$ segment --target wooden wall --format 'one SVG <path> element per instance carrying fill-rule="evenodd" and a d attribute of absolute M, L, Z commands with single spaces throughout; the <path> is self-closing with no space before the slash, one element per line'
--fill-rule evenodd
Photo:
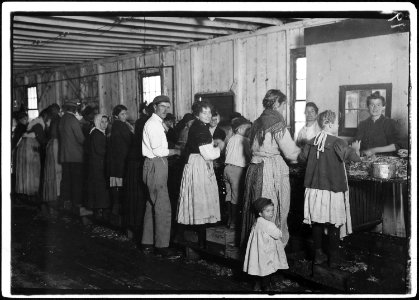
<path fill-rule="evenodd" d="M 172 109 L 178 119 L 190 110 L 195 93 L 235 92 L 235 110 L 241 113 L 252 121 L 263 111 L 262 99 L 268 89 L 277 88 L 289 96 L 290 92 L 290 51 L 295 48 L 304 47 L 304 28 L 312 26 L 336 22 L 336 20 L 316 19 L 312 23 L 298 22 L 292 25 L 270 27 L 253 32 L 249 32 L 211 40 L 171 47 L 159 52 L 124 56 L 120 58 L 106 59 L 83 65 L 54 71 L 54 76 L 43 75 L 42 80 L 55 82 L 40 84 L 40 104 L 41 108 L 53 102 L 63 103 L 67 99 L 77 98 L 87 103 L 98 104 L 101 112 L 109 114 L 114 106 L 121 103 L 128 107 L 131 120 L 138 118 L 138 106 L 141 101 L 139 86 L 139 73 L 154 70 L 161 70 L 163 80 L 162 87 L 163 93 L 173 99 Z M 309 97 L 322 98 L 322 91 L 329 94 L 331 81 L 337 84 L 332 78 L 324 79 L 323 85 L 319 90 L 319 77 L 315 70 L 329 70 L 327 60 L 336 61 L 341 52 L 333 47 L 323 53 L 319 50 L 314 57 L 312 51 L 308 51 L 309 61 L 308 83 L 307 90 Z M 387 81 L 397 81 L 407 86 L 409 73 L 405 66 L 404 58 L 399 57 L 398 73 L 403 73 L 402 77 L 391 78 Z M 393 107 L 407 106 L 407 94 L 393 95 Z M 347 72 L 339 67 L 346 63 L 340 59 L 333 70 L 334 76 L 342 77 Z M 25 84 L 29 81 L 40 82 L 40 74 L 32 73 L 24 77 Z M 333 102 L 332 106 L 338 106 L 338 93 L 335 97 L 329 96 L 325 100 Z M 399 114 L 407 118 L 407 110 L 401 109 Z M 16 97 L 22 94 L 17 88 L 15 92 Z M 355 41 L 350 43 L 352 48 L 357 48 Z M 393 43 L 388 37 L 383 43 Z M 311 57 L 322 60 L 310 62 Z M 404 47 L 408 47 L 408 42 L 403 39 Z M 354 56 L 352 61 L 356 64 L 358 57 Z M 320 65 L 320 61 L 326 63 L 325 67 Z M 16 78 L 15 82 L 22 81 L 22 78 Z M 42 93 L 42 89 L 48 89 L 47 93 Z M 286 117 L 289 124 L 289 110 Z M 69 80 L 82 76 L 90 76 Z"/>

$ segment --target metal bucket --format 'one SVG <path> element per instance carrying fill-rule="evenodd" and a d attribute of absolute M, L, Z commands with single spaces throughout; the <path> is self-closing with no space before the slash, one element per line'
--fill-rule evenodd
<path fill-rule="evenodd" d="M 394 164 L 382 162 L 374 162 L 371 167 L 372 169 L 372 177 L 376 178 L 385 179 L 390 179 L 394 177 L 396 173 L 396 169 Z"/>

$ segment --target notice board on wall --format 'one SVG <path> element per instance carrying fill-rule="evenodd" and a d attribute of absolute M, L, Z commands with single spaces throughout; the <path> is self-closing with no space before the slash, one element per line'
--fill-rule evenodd
<path fill-rule="evenodd" d="M 224 93 L 201 93 L 195 94 L 194 100 L 198 102 L 200 98 L 202 101 L 206 101 L 212 104 L 216 110 L 220 115 L 220 121 L 229 121 L 231 116 L 234 111 L 234 93 L 230 92 L 226 92 Z"/>

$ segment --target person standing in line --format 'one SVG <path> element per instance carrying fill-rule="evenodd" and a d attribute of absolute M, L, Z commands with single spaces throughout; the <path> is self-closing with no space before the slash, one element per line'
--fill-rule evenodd
<path fill-rule="evenodd" d="M 54 103 L 47 108 L 51 117 L 51 122 L 47 132 L 47 136 L 49 139 L 46 149 L 46 153 L 44 173 L 43 192 L 44 209 L 47 214 L 56 215 L 56 211 L 60 194 L 60 189 L 62 174 L 62 168 L 59 162 L 58 152 L 59 150 L 58 134 L 59 124 L 61 118 L 59 114 L 60 112 L 60 107 L 58 104 Z"/>
<path fill-rule="evenodd" d="M 164 95 L 161 95 L 154 98 L 153 102 L 154 112 L 145 125 L 143 130 L 142 151 L 145 158 L 143 170 L 143 180 L 147 185 L 149 192 L 150 199 L 148 199 L 146 206 L 142 239 L 142 249 L 144 253 L 148 254 L 154 249 L 155 253 L 171 259 L 180 257 L 169 246 L 170 241 L 171 223 L 171 205 L 169 197 L 167 184 L 168 176 L 168 156 L 176 155 L 180 155 L 180 150 L 176 149 L 168 149 L 168 144 L 164 129 L 163 122 L 170 108 L 170 98 Z"/>
<path fill-rule="evenodd" d="M 139 242 L 140 244 L 143 226 L 147 194 L 147 187 L 143 182 L 142 177 L 142 173 L 144 162 L 144 158 L 142 154 L 142 139 L 144 126 L 147 121 L 153 112 L 151 107 L 146 105 L 148 103 L 141 103 L 139 111 L 140 115 L 139 119 L 135 121 L 133 141 L 130 148 L 127 160 L 128 160 L 127 166 L 126 183 L 125 187 L 126 191 L 126 205 L 124 205 L 124 221 L 127 228 L 127 233 L 128 237 L 134 239 L 135 243 Z"/>
<path fill-rule="evenodd" d="M 103 221 L 105 217 L 109 215 L 110 203 L 110 199 L 105 170 L 106 144 L 106 131 L 108 124 L 108 116 L 101 114 L 97 114 L 94 118 L 95 127 L 91 129 L 88 141 L 88 174 L 88 186 L 87 184 L 88 193 L 87 204 L 89 208 L 93 210 L 96 218 Z"/>
<path fill-rule="evenodd" d="M 40 113 L 39 117 L 35 118 L 28 124 L 26 133 L 22 134 L 22 139 L 18 143 L 16 153 L 16 193 L 25 195 L 31 198 L 35 198 L 38 203 L 43 203 L 39 193 L 42 192 L 41 182 L 43 171 L 43 165 L 45 153 L 45 147 L 47 140 L 45 129 L 49 126 L 50 118 L 48 111 L 45 109 Z"/>
<path fill-rule="evenodd" d="M 124 221 L 119 218 L 124 214 L 124 208 L 127 204 L 124 198 L 122 199 L 126 192 L 125 188 L 126 186 L 124 178 L 126 175 L 128 154 L 133 140 L 133 134 L 134 128 L 127 120 L 127 108 L 123 105 L 118 105 L 113 108 L 113 113 L 114 120 L 111 127 L 111 132 L 109 140 L 107 155 L 108 172 L 112 198 L 112 215 L 111 222 L 118 226 L 122 226 Z M 120 219 L 123 222 L 119 222 Z"/>
<path fill-rule="evenodd" d="M 82 206 L 83 192 L 83 165 L 84 151 L 83 147 L 85 139 L 82 130 L 81 125 L 78 119 L 77 109 L 78 105 L 76 100 L 65 102 L 66 111 L 59 123 L 59 127 L 60 156 L 59 156 L 62 167 L 62 186 L 61 193 L 64 201 L 70 202 L 74 212 L 78 210 L 77 214 L 84 216 L 91 213 Z"/>

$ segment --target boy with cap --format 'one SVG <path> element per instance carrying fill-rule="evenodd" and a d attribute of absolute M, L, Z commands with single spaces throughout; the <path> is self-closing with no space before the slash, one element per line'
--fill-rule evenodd
<path fill-rule="evenodd" d="M 234 229 L 236 226 L 238 211 L 238 202 L 242 195 L 244 177 L 246 168 L 251 159 L 251 151 L 249 139 L 248 140 L 247 136 L 252 123 L 243 117 L 240 117 L 233 120 L 232 127 L 234 134 L 229 140 L 226 149 L 226 158 L 225 162 L 226 166 L 224 170 L 224 176 L 227 192 L 226 199 L 229 219 L 228 220 L 227 226 Z"/>
<path fill-rule="evenodd" d="M 153 103 L 154 112 L 144 125 L 142 145 L 142 153 L 145 158 L 143 170 L 143 180 L 149 190 L 150 197 L 147 201 L 144 222 L 142 241 L 142 246 L 143 252 L 148 253 L 155 247 L 155 253 L 170 258 L 175 258 L 180 257 L 169 248 L 171 224 L 171 205 L 169 197 L 167 184 L 168 176 L 168 163 L 167 156 L 180 155 L 180 150 L 176 149 L 168 149 L 168 144 L 163 124 L 163 120 L 165 119 L 170 108 L 170 100 L 168 96 L 161 95 L 154 98 Z"/>

